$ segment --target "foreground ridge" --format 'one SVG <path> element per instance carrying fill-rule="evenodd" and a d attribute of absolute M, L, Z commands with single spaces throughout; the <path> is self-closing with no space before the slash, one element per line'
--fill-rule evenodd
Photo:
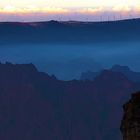
<path fill-rule="evenodd" d="M 0 64 L 0 140 L 112 140 L 112 135 L 114 140 L 120 139 L 120 130 L 119 130 L 121 118 L 121 106 L 130 94 L 135 87 L 140 87 L 140 85 L 135 84 L 127 79 L 123 74 L 109 71 L 105 71 L 94 80 L 96 81 L 79 81 L 75 80 L 69 81 L 63 81 L 57 80 L 56 76 L 50 76 L 46 73 L 39 72 L 36 67 L 32 64 L 13 64 L 8 62 L 4 64 Z"/>
<path fill-rule="evenodd" d="M 121 126 L 121 131 L 123 135 L 123 140 L 139 140 L 140 138 L 140 92 L 138 92 L 134 94 L 133 93 L 130 100 L 125 104 L 124 103 L 123 109 L 124 107 L 124 114 Z"/>

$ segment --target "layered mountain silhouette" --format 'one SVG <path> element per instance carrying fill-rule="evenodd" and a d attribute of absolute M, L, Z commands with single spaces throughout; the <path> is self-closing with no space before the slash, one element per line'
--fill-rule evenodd
<path fill-rule="evenodd" d="M 136 72 L 131 70 L 128 66 L 115 65 L 110 69 L 108 70 L 114 72 L 119 72 L 126 76 L 130 81 L 135 82 L 140 82 L 140 72 Z M 81 74 L 81 78 L 79 79 L 84 80 L 91 80 L 91 81 L 95 80 L 96 77 L 101 74 L 104 70 L 100 70 L 102 71 L 95 72 L 87 71 L 89 72 L 84 72 Z"/>
<path fill-rule="evenodd" d="M 114 65 L 111 69 L 111 71 L 120 72 L 124 74 L 128 79 L 134 82 L 140 82 L 140 72 L 135 72 L 133 71 L 127 66 Z"/>
<path fill-rule="evenodd" d="M 113 140 L 117 140 L 121 139 L 119 130 L 122 114 L 121 106 L 128 98 L 130 93 L 137 90 L 139 86 L 131 81 L 125 76 L 121 73 L 107 70 L 104 70 L 101 74 L 96 77 L 94 81 L 76 81 L 78 80 L 66 81 L 68 82 L 57 80 L 56 76 L 50 76 L 45 73 L 39 72 L 33 64 L 12 64 L 7 62 L 6 64 L 0 64 L 0 140 L 13 140 L 17 139 L 22 140 Z"/>
<path fill-rule="evenodd" d="M 17 22 L 1 22 L 0 25 L 0 32 L 1 30 L 0 36 L 1 40 L 0 41 L 1 44 L 17 44 L 24 43 L 22 44 L 30 43 L 34 43 L 34 44 L 38 43 L 45 44 L 43 43 L 56 44 L 61 43 L 63 44 L 68 43 L 81 44 L 86 43 L 90 44 L 98 42 L 102 42 L 123 41 L 129 41 L 130 38 L 132 42 L 133 41 L 139 41 L 140 39 L 139 35 L 140 33 L 140 29 L 139 27 L 140 23 L 140 19 L 133 19 L 129 20 L 116 21 L 104 22 L 74 22 L 70 21 L 64 22 L 53 21 L 43 22 L 32 22 L 28 23 L 24 22 L 23 23 Z"/>

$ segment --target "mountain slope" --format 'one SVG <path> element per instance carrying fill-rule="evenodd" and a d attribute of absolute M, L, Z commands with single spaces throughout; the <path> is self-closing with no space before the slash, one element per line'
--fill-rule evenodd
<path fill-rule="evenodd" d="M 110 69 L 112 71 L 119 72 L 123 73 L 127 78 L 128 76 L 128 79 L 134 82 L 140 82 L 140 72 L 136 72 L 132 71 L 129 67 L 125 66 L 115 65 Z"/>
<path fill-rule="evenodd" d="M 135 84 L 127 79 L 123 74 L 116 72 L 105 71 L 100 75 L 96 78 L 94 82 L 84 82 L 75 80 L 66 82 L 57 80 L 55 77 L 52 77 L 44 73 L 38 72 L 33 64 L 16 65 L 9 63 L 4 64 L 0 64 L 0 132 L 0 139 L 5 140 L 11 140 L 15 139 L 26 140 L 59 140 L 57 139 L 66 140 L 78 140 L 76 139 L 85 140 L 91 140 L 95 139 L 102 140 L 112 140 L 112 138 L 116 140 L 120 139 L 120 135 L 119 131 L 121 116 L 121 106 L 128 97 L 131 91 L 135 90 Z"/>

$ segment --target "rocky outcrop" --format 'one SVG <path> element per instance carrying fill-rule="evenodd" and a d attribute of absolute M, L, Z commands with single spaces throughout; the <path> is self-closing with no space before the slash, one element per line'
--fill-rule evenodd
<path fill-rule="evenodd" d="M 133 94 L 130 100 L 123 106 L 124 110 L 123 121 L 122 119 L 121 127 L 121 131 L 123 135 L 123 140 L 140 140 L 140 92 Z"/>

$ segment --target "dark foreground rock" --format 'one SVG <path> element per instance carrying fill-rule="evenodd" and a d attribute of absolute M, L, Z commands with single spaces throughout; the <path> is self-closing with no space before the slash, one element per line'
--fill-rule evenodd
<path fill-rule="evenodd" d="M 123 119 L 121 125 L 121 129 L 123 136 L 123 140 L 139 140 L 140 138 L 140 92 L 136 92 L 138 93 L 133 94 L 131 98 L 124 106 L 124 112 Z"/>
<path fill-rule="evenodd" d="M 113 140 L 117 140 L 121 138 L 120 134 L 119 129 L 121 118 L 122 111 L 121 110 L 121 105 L 128 99 L 129 95 L 135 88 L 136 84 L 128 80 L 123 74 L 115 72 L 107 71 L 103 71 L 94 81 L 77 81 L 75 80 L 66 82 L 57 80 L 54 76 L 50 76 L 46 73 L 38 72 L 38 71 L 33 64 L 25 64 L 21 65 L 17 64 L 5 63 L 7 64 L 0 64 L 0 139 L 3 140 Z"/>

